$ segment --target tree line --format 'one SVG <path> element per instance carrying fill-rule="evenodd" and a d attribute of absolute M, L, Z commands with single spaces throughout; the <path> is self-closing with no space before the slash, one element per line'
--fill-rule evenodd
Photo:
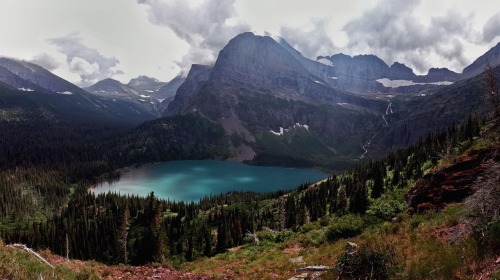
<path fill-rule="evenodd" d="M 124 136 L 118 139 L 103 135 L 104 143 L 91 150 L 91 144 L 82 144 L 85 151 L 78 151 L 87 160 L 71 162 L 72 156 L 61 154 L 59 163 L 39 155 L 28 155 L 31 159 L 41 164 L 33 164 L 32 168 L 12 168 L 2 169 L 0 182 L 8 186 L 0 190 L 0 218 L 6 223 L 0 227 L 0 233 L 5 242 L 23 242 L 34 248 L 48 248 L 58 254 L 64 255 L 68 253 L 71 258 L 98 260 L 107 263 L 121 263 L 140 264 L 163 261 L 169 259 L 191 260 L 201 256 L 211 256 L 248 241 L 244 234 L 265 229 L 298 231 L 305 223 L 317 221 L 328 215 L 364 214 L 373 202 L 387 192 L 407 186 L 421 177 L 428 167 L 469 148 L 480 132 L 483 121 L 479 116 L 472 116 L 462 126 L 449 128 L 429 135 L 414 146 L 394 151 L 384 158 L 367 161 L 342 174 L 334 175 L 313 187 L 303 184 L 293 191 L 262 194 L 236 192 L 207 197 L 195 202 L 160 200 L 151 193 L 148 197 L 126 196 L 111 193 L 95 195 L 87 191 L 88 184 L 105 171 L 113 172 L 116 167 L 134 162 L 144 162 L 169 159 L 207 157 L 216 149 L 220 149 L 220 134 L 224 132 L 201 120 L 184 119 L 178 122 L 159 120 L 133 131 L 138 135 Z M 176 125 L 190 125 L 187 131 L 196 130 L 195 135 L 189 135 Z M 116 153 L 121 161 L 109 159 Z M 378 218 L 387 219 L 391 216 L 379 214 Z M 55 214 L 45 213 L 43 218 L 35 218 L 45 211 Z M 169 148 L 159 147 L 166 143 L 171 143 Z M 76 145 L 79 140 L 64 145 Z M 4 157 L 3 162 L 8 161 L 10 157 Z M 32 188 L 28 187 L 25 182 L 32 184 Z"/>

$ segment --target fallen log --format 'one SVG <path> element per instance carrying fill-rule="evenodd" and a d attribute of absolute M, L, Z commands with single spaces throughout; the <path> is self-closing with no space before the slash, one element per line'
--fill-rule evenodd
<path fill-rule="evenodd" d="M 32 254 L 42 262 L 51 267 L 52 268 L 56 268 L 51 264 L 44 258 L 36 252 L 31 249 L 25 245 L 24 244 L 16 243 L 14 244 L 7 245 L 7 247 L 15 248 L 24 250 Z"/>

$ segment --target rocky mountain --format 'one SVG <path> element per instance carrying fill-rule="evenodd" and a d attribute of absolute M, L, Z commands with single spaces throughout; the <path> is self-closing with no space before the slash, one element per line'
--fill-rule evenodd
<path fill-rule="evenodd" d="M 341 53 L 330 56 L 319 56 L 316 61 L 306 58 L 289 44 L 284 38 L 278 37 L 272 37 L 311 73 L 321 78 L 329 85 L 334 88 L 360 94 L 385 93 L 389 92 L 400 93 L 416 93 L 425 90 L 433 89 L 439 86 L 450 84 L 461 79 L 461 75 L 445 68 L 441 69 L 431 69 L 428 74 L 421 76 L 414 74 L 413 70 L 403 64 L 397 62 L 389 67 L 384 61 L 374 55 L 361 55 L 351 56 Z"/>
<path fill-rule="evenodd" d="M 161 87 L 156 91 L 152 93 L 152 97 L 153 96 L 159 100 L 160 104 L 157 105 L 158 110 L 159 112 L 163 112 L 167 107 L 169 103 L 173 100 L 179 87 L 183 84 L 186 79 L 186 78 L 180 75 L 179 75 Z"/>
<path fill-rule="evenodd" d="M 463 75 L 465 78 L 469 78 L 479 74 L 483 72 L 486 66 L 489 64 L 493 67 L 500 65 L 500 42 L 497 45 L 481 56 L 477 59 L 470 65 L 464 68 Z"/>
<path fill-rule="evenodd" d="M 283 39 L 244 33 L 232 39 L 220 53 L 214 66 L 193 65 L 184 83 L 178 88 L 176 96 L 164 112 L 164 116 L 198 113 L 214 122 L 221 124 L 232 141 L 233 160 L 252 160 L 258 164 L 293 162 L 303 165 L 326 164 L 332 166 L 366 156 L 381 154 L 389 149 L 413 144 L 428 133 L 464 121 L 473 112 L 485 112 L 487 105 L 475 95 L 481 93 L 480 77 L 464 80 L 462 75 L 444 68 L 430 69 L 427 75 L 416 75 L 411 68 L 397 62 L 390 66 L 374 55 L 351 56 L 342 54 L 319 58 L 315 61 L 305 58 Z M 391 93 L 387 98 L 373 93 Z"/>
<path fill-rule="evenodd" d="M 64 94 L 68 95 L 70 93 L 80 93 L 81 89 L 75 85 L 61 78 L 56 76 L 49 71 L 38 65 L 29 62 L 16 60 L 3 57 L 0 57 L 0 66 L 23 80 L 27 81 L 39 87 L 54 93 Z M 11 85 L 16 87 L 20 84 L 16 83 Z M 8 84 L 8 81 L 2 81 Z"/>
<path fill-rule="evenodd" d="M 140 76 L 138 77 L 130 80 L 130 81 L 127 85 L 135 89 L 144 91 L 152 93 L 156 91 L 157 91 L 163 86 L 167 84 L 167 83 L 159 81 L 157 79 L 146 76 Z"/>
<path fill-rule="evenodd" d="M 214 66 L 193 65 L 184 83 L 180 86 L 174 99 L 163 114 L 169 116 L 194 112 L 199 113 L 215 122 L 221 123 L 231 140 L 235 160 L 263 160 L 259 163 L 282 161 L 308 162 L 313 165 L 324 161 L 331 165 L 347 158 L 359 157 L 363 152 L 361 147 L 365 137 L 382 124 L 381 113 L 387 105 L 384 101 L 364 98 L 329 86 L 324 80 L 308 71 L 298 60 L 272 38 L 259 36 L 249 33 L 244 33 L 232 39 L 220 53 Z M 289 131 L 286 135 L 278 133 L 281 129 Z M 293 127 L 302 127 L 302 129 L 288 129 Z"/>
<path fill-rule="evenodd" d="M 135 103 L 126 101 L 109 98 L 98 97 L 59 77 L 39 66 L 28 62 L 5 58 L 0 58 L 0 81 L 2 85 L 0 92 L 1 106 L 5 112 L 4 117 L 11 118 L 15 115 L 24 116 L 47 117 L 53 119 L 68 119 L 81 122 L 94 122 L 105 123 L 109 125 L 132 126 L 154 118 L 154 116 Z"/>
<path fill-rule="evenodd" d="M 108 78 L 100 81 L 93 85 L 84 89 L 90 92 L 99 95 L 113 97 L 128 97 L 132 98 L 132 96 L 139 96 L 141 92 L 127 85 L 125 85 L 116 80 Z"/>
<path fill-rule="evenodd" d="M 324 75 L 331 79 L 326 79 L 332 87 L 338 88 L 357 93 L 366 94 L 374 93 L 397 92 L 405 93 L 412 92 L 420 92 L 424 89 L 431 89 L 438 85 L 447 85 L 452 83 L 461 79 L 461 75 L 445 68 L 429 70 L 428 74 L 420 76 L 415 74 L 412 69 L 401 63 L 396 62 L 389 67 L 383 60 L 374 55 L 358 55 L 353 57 L 343 54 L 337 54 L 330 57 L 319 56 L 317 61 L 321 63 L 330 66 Z"/>
<path fill-rule="evenodd" d="M 84 89 L 91 93 L 99 96 L 132 102 L 142 107 L 146 110 L 156 115 L 158 114 L 157 105 L 161 102 L 156 98 L 152 97 L 151 91 L 142 91 L 128 85 L 123 84 L 116 80 L 108 78 L 104 80 L 100 81 L 93 85 Z M 137 79 L 134 83 L 138 84 Z M 145 84 L 142 84 L 142 87 L 145 87 Z"/>
<path fill-rule="evenodd" d="M 371 150 L 380 152 L 382 155 L 385 151 L 399 147 L 404 147 L 415 143 L 429 134 L 434 132 L 438 129 L 445 129 L 451 126 L 459 124 L 465 121 L 471 115 L 476 113 L 482 115 L 491 109 L 489 104 L 483 99 L 484 93 L 484 74 L 471 78 L 462 80 L 450 85 L 433 90 L 430 94 L 411 97 L 401 96 L 396 96 L 391 99 L 391 107 L 395 113 L 385 117 L 391 125 L 384 128 L 383 132 L 371 142 Z M 500 66 L 496 66 L 493 70 L 496 79 L 500 81 Z"/>
<path fill-rule="evenodd" d="M 133 102 L 143 107 L 150 112 L 156 115 L 160 115 L 166 108 L 173 99 L 178 88 L 184 81 L 186 79 L 180 76 L 176 77 L 169 82 L 161 82 L 156 79 L 145 76 L 140 76 L 133 79 L 127 84 L 123 84 L 118 81 L 111 79 L 107 79 L 100 81 L 90 87 L 84 88 L 88 91 L 96 95 L 129 101 Z"/>

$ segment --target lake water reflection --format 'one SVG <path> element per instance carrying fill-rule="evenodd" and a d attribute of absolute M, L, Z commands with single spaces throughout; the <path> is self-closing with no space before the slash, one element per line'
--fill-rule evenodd
<path fill-rule="evenodd" d="M 174 200 L 197 201 L 206 195 L 212 194 L 216 195 L 232 191 L 244 191 L 267 192 L 283 189 L 292 189 L 304 182 L 314 182 L 328 177 L 327 173 L 311 169 L 303 169 L 276 167 L 253 166 L 240 163 L 208 160 L 187 160 L 185 161 L 173 161 L 140 167 L 123 173 L 118 181 L 111 183 L 104 183 L 93 189 L 96 194 L 110 191 L 125 194 L 132 194 L 147 196 L 152 190 L 158 198 Z"/>

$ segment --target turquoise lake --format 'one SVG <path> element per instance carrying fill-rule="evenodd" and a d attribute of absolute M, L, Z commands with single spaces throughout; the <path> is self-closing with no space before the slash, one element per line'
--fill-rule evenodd
<path fill-rule="evenodd" d="M 110 191 L 122 194 L 131 194 L 146 196 L 152 191 L 160 198 L 181 201 L 197 201 L 201 198 L 211 194 L 216 195 L 233 191 L 271 192 L 278 190 L 292 189 L 305 182 L 314 182 L 327 178 L 330 174 L 311 169 L 285 168 L 281 167 L 253 166 L 240 163 L 208 160 L 188 160 L 184 161 L 173 161 L 150 165 L 128 170 L 121 174 L 120 180 L 110 183 L 103 183 L 95 187 L 94 194 L 105 193 Z"/>

